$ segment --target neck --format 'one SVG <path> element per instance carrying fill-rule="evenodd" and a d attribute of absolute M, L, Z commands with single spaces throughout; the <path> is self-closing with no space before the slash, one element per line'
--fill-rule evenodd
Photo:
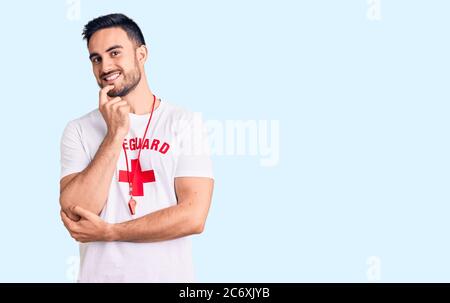
<path fill-rule="evenodd" d="M 141 79 L 140 83 L 136 86 L 134 90 L 124 97 L 122 99 L 128 102 L 130 106 L 130 112 L 138 115 L 142 115 L 150 113 L 152 108 L 153 102 L 153 94 L 148 84 L 146 77 L 144 72 Z M 155 110 L 159 105 L 160 101 L 157 98 L 154 108 Z"/>

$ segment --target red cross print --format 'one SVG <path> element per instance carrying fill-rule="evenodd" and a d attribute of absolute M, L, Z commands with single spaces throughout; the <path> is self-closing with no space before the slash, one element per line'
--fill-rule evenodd
<path fill-rule="evenodd" d="M 155 175 L 153 170 L 142 171 L 140 164 L 138 159 L 131 159 L 131 166 L 130 179 L 132 182 L 132 196 L 144 196 L 143 187 L 143 183 L 148 183 L 155 182 Z M 128 182 L 127 170 L 119 170 L 119 182 Z"/>

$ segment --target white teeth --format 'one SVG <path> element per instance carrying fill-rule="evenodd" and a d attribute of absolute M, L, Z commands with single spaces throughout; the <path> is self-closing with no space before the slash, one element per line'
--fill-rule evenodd
<path fill-rule="evenodd" d="M 108 82 L 109 81 L 117 79 L 119 77 L 120 73 L 115 73 L 117 74 L 114 74 L 110 76 L 105 78 Z"/>

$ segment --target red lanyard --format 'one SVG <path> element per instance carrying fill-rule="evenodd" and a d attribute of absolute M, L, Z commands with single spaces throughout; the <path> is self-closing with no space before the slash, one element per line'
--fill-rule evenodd
<path fill-rule="evenodd" d="M 122 144 L 124 152 L 127 170 L 127 175 L 129 187 L 129 191 L 130 199 L 128 203 L 129 209 L 132 215 L 135 215 L 135 208 L 137 203 L 134 199 L 132 195 L 132 192 L 133 182 L 130 178 L 130 173 L 128 163 L 128 159 L 125 144 Z M 146 137 L 147 131 L 149 127 L 152 117 L 156 101 L 156 97 L 157 96 L 153 95 L 153 103 L 151 113 L 145 130 L 144 135 L 141 141 L 139 148 L 138 156 L 137 160 L 136 165 L 139 165 L 139 160 L 141 151 L 144 144 L 144 141 Z"/>

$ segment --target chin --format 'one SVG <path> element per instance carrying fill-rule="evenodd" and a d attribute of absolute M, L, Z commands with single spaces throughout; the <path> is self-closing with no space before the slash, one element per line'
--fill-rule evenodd
<path fill-rule="evenodd" d="M 120 91 L 112 90 L 108 92 L 107 95 L 112 98 L 116 97 L 119 95 L 117 94 L 121 92 Z"/>

